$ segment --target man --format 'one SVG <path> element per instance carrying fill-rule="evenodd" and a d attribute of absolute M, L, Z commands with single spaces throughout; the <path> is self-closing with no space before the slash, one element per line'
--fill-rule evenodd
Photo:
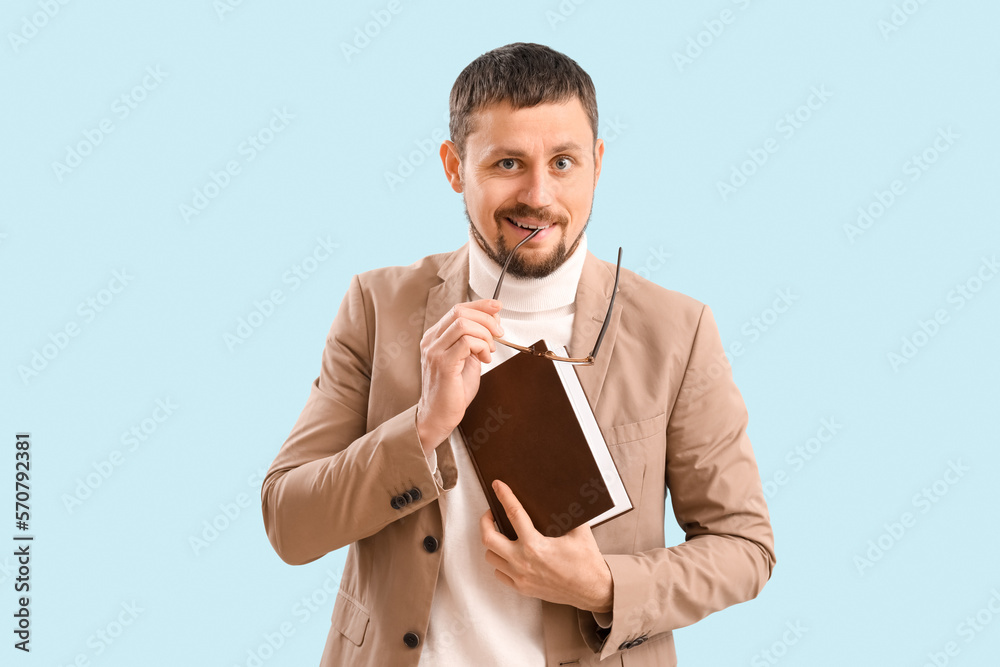
<path fill-rule="evenodd" d="M 494 487 L 519 537 L 513 542 L 497 530 L 457 426 L 479 386 L 480 374 L 516 352 L 495 343 L 497 336 L 526 346 L 544 337 L 551 346 L 567 345 L 570 356 L 586 356 L 599 335 L 613 290 L 615 267 L 587 252 L 585 231 L 603 158 L 593 82 L 575 61 L 542 45 L 517 43 L 486 53 L 463 70 L 451 92 L 451 137 L 439 151 L 448 181 L 464 198 L 471 240 L 455 252 L 431 255 L 407 267 L 389 267 L 355 275 L 327 337 L 321 369 L 299 419 L 268 471 L 261 490 L 264 523 L 273 548 L 289 564 L 305 564 L 350 544 L 321 665 L 676 665 L 672 629 L 687 626 L 713 612 L 757 596 L 775 565 L 773 537 L 752 448 L 746 434 L 747 416 L 708 306 L 624 271 L 595 364 L 575 368 L 635 509 L 592 529 L 585 524 L 556 539 L 535 531 L 513 492 L 500 481 Z M 666 492 L 687 539 L 681 546 L 663 546 Z M 497 302 L 491 299 L 503 261 L 532 228 L 544 228 L 514 253 Z"/>

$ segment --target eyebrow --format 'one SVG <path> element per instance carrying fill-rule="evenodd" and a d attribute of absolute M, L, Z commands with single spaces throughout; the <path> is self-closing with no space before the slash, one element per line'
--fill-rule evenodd
<path fill-rule="evenodd" d="M 490 150 L 485 154 L 484 159 L 489 159 L 500 154 L 507 155 L 514 157 L 521 158 L 527 157 L 527 153 L 519 149 L 499 146 Z M 574 152 L 582 153 L 583 149 L 580 145 L 574 142 L 567 142 L 554 147 L 551 152 L 553 153 Z"/>

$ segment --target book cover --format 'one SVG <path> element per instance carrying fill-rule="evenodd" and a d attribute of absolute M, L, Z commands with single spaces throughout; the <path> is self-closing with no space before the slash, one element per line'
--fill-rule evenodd
<path fill-rule="evenodd" d="M 631 510 L 632 505 L 572 366 L 536 356 L 519 353 L 483 374 L 478 393 L 467 409 L 459 429 L 494 517 L 502 533 L 514 541 L 518 537 L 491 486 L 494 479 L 500 479 L 511 488 L 539 532 L 549 537 L 558 537 L 579 526 L 601 516 L 592 526 Z"/>

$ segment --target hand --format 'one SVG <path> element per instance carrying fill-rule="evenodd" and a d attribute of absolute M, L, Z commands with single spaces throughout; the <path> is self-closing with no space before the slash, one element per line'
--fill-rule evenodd
<path fill-rule="evenodd" d="M 519 539 L 511 541 L 494 527 L 492 511 L 488 511 L 481 517 L 480 524 L 483 544 L 487 547 L 485 558 L 488 563 L 496 568 L 494 575 L 499 581 L 524 595 L 560 604 L 567 604 L 585 611 L 610 612 L 613 608 L 613 581 L 610 569 L 600 551 L 590 528 L 586 523 L 556 538 L 544 536 L 536 530 L 527 514 L 509 487 L 498 479 L 492 485 Z"/>
<path fill-rule="evenodd" d="M 491 353 L 497 348 L 493 338 L 503 333 L 497 318 L 501 305 L 497 300 L 486 299 L 457 304 L 423 335 L 420 343 L 421 361 L 421 394 L 417 407 L 416 421 L 417 433 L 427 455 L 447 438 L 463 417 L 466 409 L 480 386 L 481 363 L 491 363 Z"/>

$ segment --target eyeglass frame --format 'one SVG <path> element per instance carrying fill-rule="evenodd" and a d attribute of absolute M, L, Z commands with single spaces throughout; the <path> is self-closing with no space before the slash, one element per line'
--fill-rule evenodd
<path fill-rule="evenodd" d="M 495 341 L 520 352 L 575 365 L 593 365 L 607 329 L 612 311 L 617 290 L 621 265 L 622 250 L 619 246 L 617 261 L 614 286 L 606 315 L 593 350 L 587 357 L 583 358 L 562 357 L 549 350 L 536 350 L 532 347 L 526 347 L 507 341 L 500 337 L 494 336 Z M 543 230 L 535 229 L 515 246 L 508 255 L 502 267 L 496 288 L 492 298 L 496 301 L 509 264 L 519 247 Z"/>

